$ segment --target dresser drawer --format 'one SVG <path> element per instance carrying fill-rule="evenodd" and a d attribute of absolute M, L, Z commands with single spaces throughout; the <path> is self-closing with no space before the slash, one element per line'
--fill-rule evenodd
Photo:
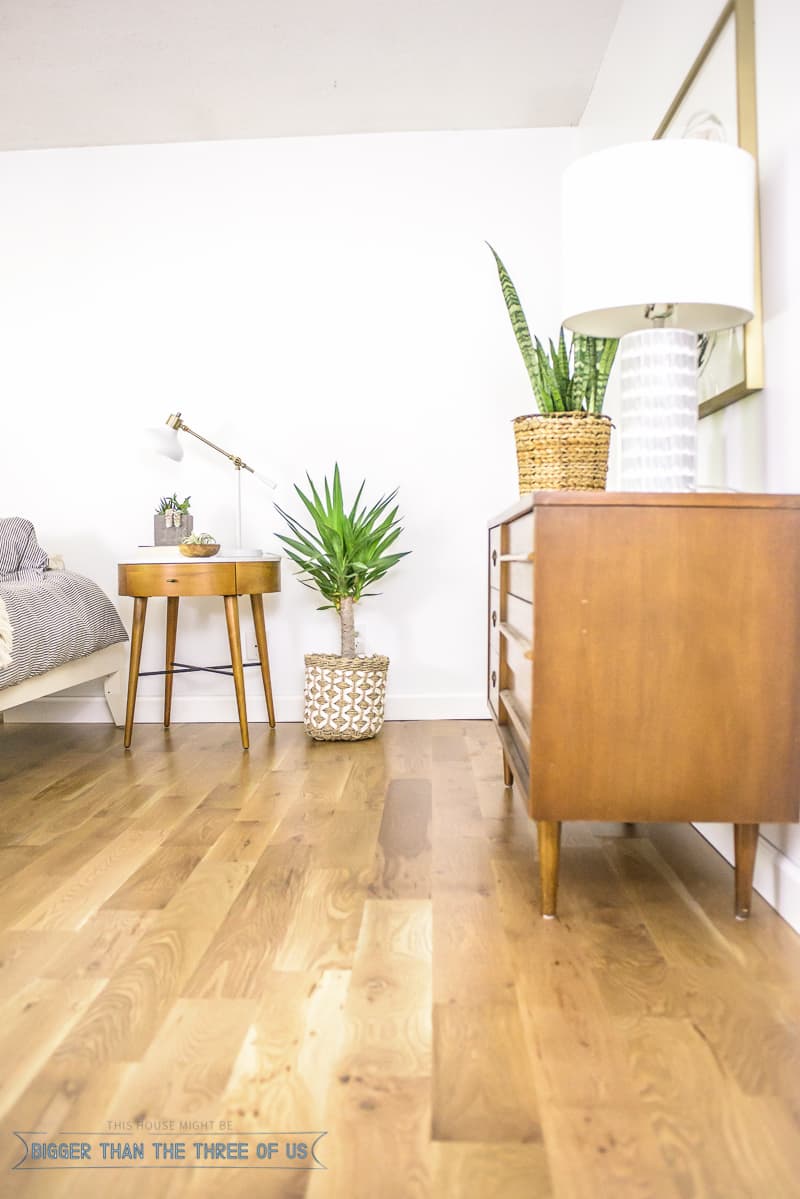
<path fill-rule="evenodd" d="M 499 655 L 490 653 L 489 662 L 488 693 L 489 704 L 495 716 L 499 716 L 499 694 L 500 672 Z"/>
<path fill-rule="evenodd" d="M 530 728 L 526 722 L 524 714 L 520 710 L 515 696 L 507 691 L 501 691 L 500 696 L 501 711 L 500 718 L 500 724 L 510 736 L 516 748 L 523 763 L 528 764 L 530 760 L 530 747 L 531 743 Z"/>
<path fill-rule="evenodd" d="M 535 512 L 530 512 L 511 522 L 507 525 L 506 546 L 504 553 L 508 558 L 504 564 L 506 572 L 506 589 L 508 594 L 531 603 L 533 599 L 533 567 Z"/>
<path fill-rule="evenodd" d="M 204 561 L 180 563 L 136 563 L 120 564 L 118 568 L 118 589 L 120 595 L 153 597 L 158 596 L 191 596 L 236 594 L 236 567 L 234 563 L 216 563 Z"/>
<path fill-rule="evenodd" d="M 511 562 L 506 564 L 507 575 L 506 584 L 508 594 L 529 604 L 533 603 L 533 562 Z"/>
<path fill-rule="evenodd" d="M 533 593 L 532 563 L 534 542 L 535 514 L 531 511 L 518 519 L 490 528 L 489 545 L 489 579 L 491 588 L 500 589 L 503 581 L 502 590 L 532 603 Z"/>
<path fill-rule="evenodd" d="M 501 530 L 502 526 L 496 526 L 490 529 L 489 538 L 489 578 L 490 588 L 499 589 L 501 569 L 500 563 L 501 543 Z"/>
<path fill-rule="evenodd" d="M 511 594 L 506 595 L 502 625 L 526 644 L 524 649 L 530 649 L 533 638 L 533 606 L 531 602 Z"/>
<path fill-rule="evenodd" d="M 489 605 L 488 622 L 490 653 L 499 654 L 499 645 L 501 618 L 500 592 L 493 588 L 489 591 Z"/>
<path fill-rule="evenodd" d="M 514 705 L 529 733 L 531 721 L 533 664 L 531 658 L 527 657 L 527 645 L 514 637 L 503 635 L 500 648 L 500 661 L 501 665 L 500 682 L 501 691 L 513 697 Z"/>
<path fill-rule="evenodd" d="M 532 554 L 534 549 L 534 528 L 535 514 L 530 512 L 507 524 L 507 548 L 504 552 L 513 555 Z"/>

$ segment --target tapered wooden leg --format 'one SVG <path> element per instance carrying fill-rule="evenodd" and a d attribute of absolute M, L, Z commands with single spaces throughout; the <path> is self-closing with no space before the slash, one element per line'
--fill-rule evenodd
<path fill-rule="evenodd" d="M 124 748 L 129 748 L 131 743 L 142 647 L 145 624 L 147 604 L 147 597 L 134 597 L 134 616 L 131 641 L 124 739 Z"/>
<path fill-rule="evenodd" d="M 247 720 L 244 684 L 244 676 L 239 622 L 238 597 L 234 595 L 226 595 L 224 599 L 227 625 L 237 705 L 240 725 L 242 744 L 244 749 L 249 749 L 249 734 Z"/>
<path fill-rule="evenodd" d="M 537 828 L 541 897 L 541 915 L 548 920 L 556 917 L 557 896 L 560 858 L 561 822 L 549 821 L 537 821 Z"/>
<path fill-rule="evenodd" d="M 503 752 L 503 779 L 505 787 L 511 787 L 513 784 L 514 778 L 508 758 L 505 752 Z"/>
<path fill-rule="evenodd" d="M 275 728 L 275 716 L 271 682 L 266 629 L 263 605 L 263 598 L 261 594 L 251 594 L 250 597 L 264 689 L 268 714 L 268 721 L 271 728 Z"/>
<path fill-rule="evenodd" d="M 167 672 L 171 672 L 174 666 L 179 606 L 179 597 L 169 596 L 167 601 L 166 643 L 165 666 Z M 166 673 L 165 678 L 164 717 L 164 727 L 169 728 L 171 717 L 171 707 L 174 677 L 172 673 Z"/>
<path fill-rule="evenodd" d="M 753 878 L 759 830 L 759 824 L 734 824 L 735 877 L 735 915 L 738 920 L 749 918 L 751 907 Z"/>

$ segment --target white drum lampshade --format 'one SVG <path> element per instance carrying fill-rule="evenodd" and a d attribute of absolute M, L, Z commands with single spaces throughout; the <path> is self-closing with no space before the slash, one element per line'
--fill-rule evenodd
<path fill-rule="evenodd" d="M 577 333 L 622 338 L 620 358 L 622 389 L 621 460 L 623 488 L 646 490 L 688 490 L 695 486 L 697 420 L 696 335 L 742 325 L 752 318 L 754 305 L 755 164 L 751 155 L 736 146 L 696 139 L 662 139 L 614 147 L 579 159 L 565 170 L 562 192 L 562 298 L 563 324 Z"/>

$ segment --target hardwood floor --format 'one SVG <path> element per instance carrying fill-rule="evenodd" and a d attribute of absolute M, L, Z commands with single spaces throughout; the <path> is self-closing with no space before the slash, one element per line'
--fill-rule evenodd
<path fill-rule="evenodd" d="M 788 1199 L 800 1195 L 800 939 L 757 897 L 749 924 L 733 920 L 731 870 L 691 828 L 565 825 L 558 921 L 539 919 L 534 826 L 503 784 L 500 749 L 490 722 L 389 723 L 376 741 L 348 745 L 311 743 L 299 726 L 253 726 L 251 753 L 242 754 L 235 725 L 138 727 L 133 752 L 124 755 L 119 732 L 106 726 L 0 725 L 0 1194 L 27 1198 L 101 1195 L 203 1199 L 215 1195 L 286 1199 L 598 1199 Z M 229 1121 L 235 1132 L 328 1130 L 317 1151 L 326 1171 L 232 1168 L 10 1172 L 22 1152 L 13 1130 L 103 1132 L 116 1122 Z"/>

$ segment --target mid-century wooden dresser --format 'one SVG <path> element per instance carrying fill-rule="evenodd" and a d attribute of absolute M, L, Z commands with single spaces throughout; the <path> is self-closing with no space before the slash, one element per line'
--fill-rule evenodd
<path fill-rule="evenodd" d="M 555 916 L 562 820 L 731 822 L 735 831 L 735 914 L 749 915 L 759 822 L 795 822 L 800 814 L 800 497 L 754 494 L 659 494 L 551 491 L 534 493 L 489 523 L 488 701 L 502 742 L 505 784 L 519 784 L 538 830 L 542 915 Z"/>

